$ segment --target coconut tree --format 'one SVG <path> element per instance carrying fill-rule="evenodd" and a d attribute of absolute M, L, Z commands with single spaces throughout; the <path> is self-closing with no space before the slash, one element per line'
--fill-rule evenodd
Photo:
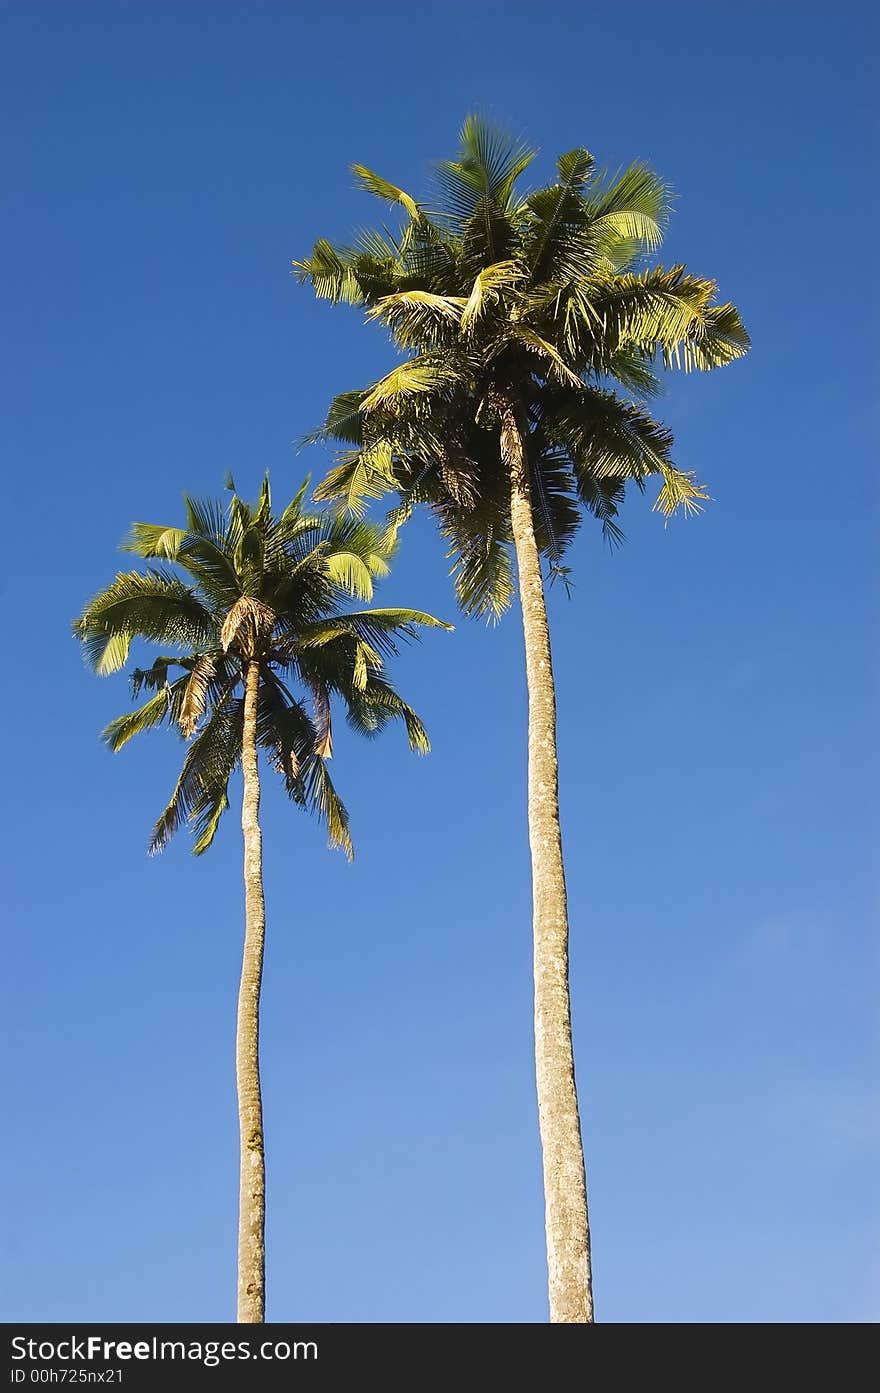
<path fill-rule="evenodd" d="M 640 162 L 614 175 L 598 171 L 589 150 L 577 148 L 559 157 L 555 181 L 529 193 L 521 185 L 535 151 L 473 116 L 464 123 L 457 158 L 436 165 L 428 202 L 421 202 L 362 165 L 352 166 L 358 185 L 398 211 L 394 227 L 363 232 L 350 247 L 319 240 L 311 257 L 294 263 L 295 274 L 324 298 L 366 307 L 366 319 L 385 327 L 403 359 L 378 381 L 335 398 L 318 437 L 341 442 L 340 458 L 315 494 L 359 515 L 366 501 L 396 492 L 399 502 L 388 518 L 393 531 L 421 503 L 431 509 L 448 544 L 459 601 L 465 612 L 497 619 L 520 591 L 528 698 L 528 810 L 533 884 L 535 1049 L 540 1132 L 542 1142 L 551 1321 L 590 1322 L 593 1312 L 586 1184 L 572 1048 L 568 968 L 568 921 L 558 802 L 556 706 L 545 595 L 546 579 L 568 576 L 563 558 L 584 513 L 597 518 L 612 545 L 623 537 L 617 520 L 626 485 L 659 476 L 658 508 L 665 514 L 696 511 L 707 496 L 695 477 L 672 462 L 672 436 L 646 408 L 661 368 L 712 369 L 745 354 L 749 341 L 734 305 L 716 302 L 715 284 L 684 269 L 646 264 L 659 245 L 669 209 L 669 188 Z"/>
<path fill-rule="evenodd" d="M 184 528 L 137 523 L 122 548 L 154 563 L 147 570 L 122 573 L 88 603 L 73 628 L 91 668 L 103 676 L 124 667 L 134 638 L 168 649 L 131 675 L 132 696 L 147 695 L 142 705 L 111 722 L 102 735 L 114 753 L 140 732 L 165 724 L 189 743 L 171 799 L 153 828 L 149 851 L 159 852 L 184 822 L 195 833 L 194 853 L 206 852 L 229 801 L 229 782 L 240 763 L 243 775 L 242 822 L 244 849 L 245 933 L 237 1018 L 236 1052 L 240 1145 L 240 1195 L 238 1252 L 238 1321 L 263 1322 L 265 1307 L 265 1166 L 259 1056 L 259 1015 L 265 929 L 258 752 L 279 776 L 292 802 L 315 813 L 327 826 L 330 844 L 352 855 L 348 815 L 327 770 L 332 751 L 332 706 L 339 698 L 352 728 L 373 736 L 396 718 L 404 722 L 412 750 L 427 753 L 429 742 L 420 719 L 395 691 L 385 671 L 385 659 L 422 626 L 449 628 L 429 615 L 409 609 L 352 609 L 351 602 L 371 599 L 374 579 L 385 574 L 393 547 L 387 533 L 364 522 L 304 510 L 306 483 L 280 515 L 273 514 L 268 475 L 256 505 L 250 506 L 233 493 L 229 506 L 186 498 Z"/>

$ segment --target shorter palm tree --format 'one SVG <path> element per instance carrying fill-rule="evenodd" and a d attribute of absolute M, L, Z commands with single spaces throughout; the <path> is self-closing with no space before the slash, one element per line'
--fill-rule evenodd
<path fill-rule="evenodd" d="M 430 744 L 420 719 L 391 686 L 383 666 L 401 639 L 415 637 L 419 626 L 451 628 L 423 612 L 405 609 L 348 609 L 351 599 L 370 600 L 374 579 L 387 573 L 392 544 L 387 533 L 363 522 L 303 510 L 307 482 L 280 516 L 273 515 L 268 475 L 256 505 L 250 507 L 234 493 L 228 507 L 185 497 L 185 528 L 136 523 L 122 548 L 159 564 L 122 575 L 90 601 L 73 627 L 92 669 L 103 676 L 125 666 L 133 638 L 175 650 L 132 672 L 132 694 L 150 693 L 143 705 L 111 722 L 102 734 L 114 753 L 140 732 L 166 723 L 189 743 L 171 799 L 152 830 L 150 852 L 160 852 L 183 822 L 195 831 L 194 853 L 205 852 L 229 803 L 229 782 L 240 763 L 243 773 L 242 823 L 244 846 L 245 936 L 237 1021 L 237 1078 L 240 1133 L 240 1195 L 238 1261 L 238 1321 L 263 1322 L 265 1311 L 265 1166 L 259 1056 L 259 1013 L 265 931 L 258 752 L 262 748 L 293 802 L 316 813 L 327 826 L 330 844 L 352 854 L 348 815 L 326 768 L 332 752 L 332 699 L 341 698 L 350 725 L 363 735 L 373 736 L 395 718 L 404 721 L 412 750 L 425 754 Z"/>

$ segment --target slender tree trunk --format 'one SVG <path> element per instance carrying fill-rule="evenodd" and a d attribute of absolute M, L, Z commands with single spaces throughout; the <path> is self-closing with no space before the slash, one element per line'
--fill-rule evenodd
<path fill-rule="evenodd" d="M 262 850 L 259 817 L 260 793 L 256 736 L 259 680 L 259 663 L 251 659 L 247 669 L 245 689 L 242 762 L 244 782 L 242 824 L 244 845 L 245 935 L 238 1007 L 236 1050 L 240 1143 L 240 1193 L 238 1255 L 238 1322 L 263 1323 L 265 1316 L 265 1165 L 259 1056 L 259 1013 L 265 930 L 265 913 L 262 876 Z"/>
<path fill-rule="evenodd" d="M 501 398 L 501 450 L 510 475 L 511 519 L 517 559 L 524 636 L 528 698 L 528 811 L 533 883 L 534 1015 L 537 1090 L 543 1162 L 550 1312 L 551 1322 L 592 1322 L 593 1316 L 589 1229 L 584 1162 L 573 1057 L 568 966 L 568 916 L 559 813 L 555 694 L 545 597 L 535 533 L 522 424 L 515 399 L 506 393 Z"/>

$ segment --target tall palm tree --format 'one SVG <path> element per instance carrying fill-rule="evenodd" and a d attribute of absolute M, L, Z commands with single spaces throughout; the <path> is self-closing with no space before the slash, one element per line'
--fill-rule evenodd
<path fill-rule="evenodd" d="M 597 171 L 592 154 L 580 147 L 558 158 L 556 181 L 529 194 L 519 184 L 535 151 L 473 116 L 463 126 L 457 159 L 436 165 L 429 207 L 361 165 L 352 166 L 359 186 L 399 210 L 397 230 L 363 232 L 351 247 L 319 240 L 310 259 L 294 262 L 295 273 L 323 298 L 366 306 L 368 320 L 384 325 L 405 360 L 369 387 L 337 396 L 317 437 L 343 442 L 344 450 L 315 497 L 337 500 L 357 516 L 366 501 L 395 491 L 400 501 L 388 518 L 393 530 L 421 503 L 432 511 L 448 544 L 459 601 L 467 613 L 499 618 L 516 592 L 511 552 L 516 558 L 524 634 L 529 710 L 528 808 L 533 886 L 536 1075 L 543 1160 L 551 1321 L 584 1322 L 593 1318 L 588 1212 L 571 1034 L 568 968 L 568 920 L 558 804 L 556 713 L 542 558 L 550 576 L 568 577 L 563 558 L 585 511 L 599 519 L 611 544 L 623 539 L 616 519 L 628 480 L 643 489 L 650 474 L 662 481 L 656 506 L 665 514 L 696 511 L 707 496 L 693 475 L 673 465 L 671 435 L 648 411 L 644 401 L 658 388 L 657 366 L 710 370 L 746 353 L 748 338 L 734 305 L 716 303 L 714 281 L 644 262 L 659 246 L 669 207 L 669 189 L 647 166 L 637 163 L 614 175 Z"/>
<path fill-rule="evenodd" d="M 238 1321 L 263 1322 L 265 1309 L 265 1167 L 259 1055 L 259 1016 L 265 928 L 258 758 L 260 748 L 295 803 L 316 813 L 327 826 L 330 844 L 352 855 L 348 816 L 326 769 L 332 748 L 331 707 L 334 696 L 341 699 L 351 727 L 369 737 L 399 717 L 405 724 L 411 748 L 423 754 L 430 746 L 421 720 L 396 692 L 385 675 L 383 659 L 395 653 L 400 639 L 414 637 L 419 626 L 450 627 L 426 614 L 408 609 L 349 609 L 351 599 L 370 600 L 375 578 L 386 574 L 393 545 L 387 533 L 363 522 L 303 510 L 306 483 L 280 516 L 273 514 L 268 476 L 255 507 L 233 495 L 227 510 L 219 503 L 185 498 L 185 528 L 136 523 L 122 549 L 159 563 L 142 572 L 123 573 L 90 601 L 73 627 L 91 667 L 102 676 L 119 670 L 127 661 L 131 640 L 139 638 L 175 650 L 132 672 L 132 694 L 152 693 L 142 705 L 110 723 L 103 737 L 114 753 L 136 734 L 165 723 L 190 742 L 171 799 L 152 830 L 150 852 L 160 852 L 180 825 L 188 821 L 195 834 L 195 855 L 209 848 L 229 799 L 229 780 L 240 763 L 243 771 L 242 825 L 244 846 L 245 934 L 237 1020 L 236 1052 L 240 1145 L 240 1197 L 238 1251 Z"/>

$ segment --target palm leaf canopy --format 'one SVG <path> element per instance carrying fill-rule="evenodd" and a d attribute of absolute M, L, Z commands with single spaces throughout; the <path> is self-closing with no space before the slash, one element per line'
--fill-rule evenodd
<path fill-rule="evenodd" d="M 153 830 L 149 849 L 158 853 L 183 822 L 192 826 L 196 855 L 208 849 L 228 800 L 229 781 L 241 761 L 245 673 L 251 660 L 259 662 L 258 740 L 294 802 L 318 815 L 328 828 L 330 844 L 352 853 L 348 815 L 326 767 L 332 753 L 332 708 L 339 699 L 354 730 L 372 737 L 395 719 L 404 722 L 411 748 L 426 753 L 430 744 L 420 719 L 389 682 L 385 662 L 423 627 L 451 627 L 422 612 L 405 609 L 351 607 L 371 600 L 375 581 L 386 574 L 394 548 L 393 534 L 358 519 L 304 508 L 307 482 L 280 515 L 273 512 L 268 475 L 253 506 L 233 494 L 229 505 L 185 497 L 185 525 L 177 528 L 135 523 L 122 549 L 152 563 L 145 570 L 124 572 L 88 603 L 73 627 L 91 669 L 107 675 L 126 666 L 132 641 L 142 639 L 163 649 L 148 668 L 135 668 L 131 675 L 132 697 L 146 699 L 106 727 L 102 738 L 114 752 L 143 730 L 170 725 L 189 743 L 172 797 Z"/>
<path fill-rule="evenodd" d="M 382 324 L 405 359 L 376 383 L 336 397 L 320 430 L 308 439 L 334 440 L 341 446 L 337 462 L 315 493 L 359 519 L 367 502 L 395 492 L 400 500 L 389 520 L 397 527 L 420 502 L 432 509 L 447 540 L 460 603 L 466 611 L 498 617 L 513 596 L 508 482 L 500 454 L 497 392 L 514 393 L 523 427 L 539 547 L 555 571 L 584 511 L 597 517 L 611 543 L 623 537 L 616 521 L 627 481 L 642 489 L 651 474 L 662 480 L 656 507 L 666 514 L 698 509 L 706 494 L 691 474 L 674 466 L 671 434 L 653 418 L 646 404 L 659 387 L 658 369 L 707 370 L 730 363 L 748 351 L 749 339 L 734 305 L 717 301 L 715 283 L 677 267 L 651 266 L 670 212 L 670 190 L 648 167 L 638 162 L 615 174 L 597 169 L 589 151 L 577 148 L 559 157 L 555 181 L 531 193 L 520 187 L 534 151 L 478 117 L 469 117 L 462 130 L 458 157 L 436 165 L 428 199 L 419 201 L 363 166 L 354 167 L 359 186 L 395 209 L 396 228 L 361 233 L 351 246 L 317 242 L 312 257 L 293 263 L 296 276 L 326 299 L 365 306 L 367 319 Z"/>

